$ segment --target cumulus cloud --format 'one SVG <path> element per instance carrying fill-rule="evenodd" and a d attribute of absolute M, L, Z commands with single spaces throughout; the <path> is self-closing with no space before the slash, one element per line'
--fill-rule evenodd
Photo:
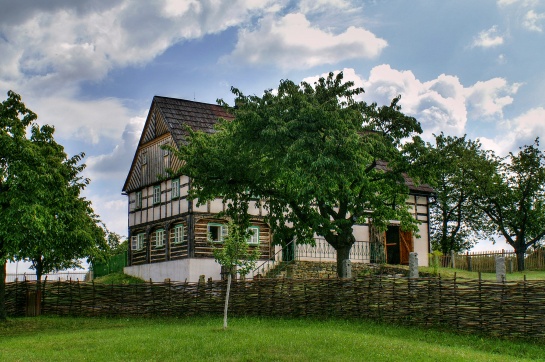
<path fill-rule="evenodd" d="M 506 80 L 502 78 L 496 78 L 486 81 L 479 81 L 467 90 L 467 102 L 476 118 L 480 117 L 503 116 L 503 108 L 513 102 L 513 98 L 512 95 L 516 94 L 521 84 L 518 83 L 508 84 Z"/>
<path fill-rule="evenodd" d="M 128 231 L 127 218 L 127 209 L 128 203 L 127 196 L 121 195 L 121 192 L 107 192 L 102 189 L 97 193 L 84 192 L 84 196 L 90 200 L 92 200 L 92 207 L 96 214 L 99 215 L 100 219 L 106 226 L 109 230 L 117 233 L 126 236 Z"/>
<path fill-rule="evenodd" d="M 56 95 L 52 96 L 38 97 L 32 95 L 28 97 L 24 96 L 25 103 L 33 110 L 37 112 L 39 122 L 54 125 L 56 128 L 56 136 L 67 139 L 73 138 L 89 144 L 97 144 L 102 137 L 113 139 L 118 138 L 130 118 L 129 112 L 125 106 L 117 99 L 110 98 L 94 100 L 78 100 Z"/>
<path fill-rule="evenodd" d="M 491 119 L 503 121 L 503 108 L 513 101 L 512 95 L 516 93 L 520 84 L 509 84 L 505 79 L 495 78 L 468 86 L 464 86 L 457 77 L 443 74 L 429 81 L 421 81 L 410 71 L 403 71 L 392 69 L 390 65 L 382 65 L 372 68 L 367 79 L 350 68 L 343 69 L 344 79 L 353 81 L 357 87 L 362 86 L 365 92 L 360 99 L 369 102 L 375 102 L 380 105 L 388 105 L 394 97 L 401 95 L 400 104 L 404 113 L 416 117 L 422 124 L 424 131 L 423 137 L 431 140 L 431 135 L 442 131 L 448 134 L 461 136 L 466 133 L 466 126 L 469 116 L 482 122 Z M 318 76 L 305 78 L 306 82 L 313 84 L 319 77 L 324 77 L 328 74 L 322 74 Z"/>
<path fill-rule="evenodd" d="M 334 64 L 344 60 L 360 58 L 376 58 L 386 46 L 387 42 L 365 29 L 358 27 L 350 26 L 344 32 L 336 34 L 316 27 L 311 24 L 303 13 L 291 13 L 279 18 L 273 15 L 268 15 L 260 20 L 258 26 L 254 29 L 245 28 L 240 30 L 238 41 L 234 50 L 228 57 L 223 58 L 223 61 L 238 61 L 253 64 L 272 64 L 285 69 L 302 69 L 325 64 Z"/>
<path fill-rule="evenodd" d="M 316 12 L 324 12 L 329 10 L 334 9 L 350 10 L 352 6 L 351 2 L 346 0 L 301 0 L 298 7 L 301 12 L 305 14 Z"/>
<path fill-rule="evenodd" d="M 543 26 L 539 23 L 544 22 L 545 18 L 545 13 L 537 13 L 533 10 L 529 10 L 524 17 L 523 23 L 522 23 L 525 28 L 531 31 L 539 32 L 543 32 Z"/>
<path fill-rule="evenodd" d="M 4 6 L 0 16 L 1 52 L 9 56 L 0 58 L 0 69 L 8 69 L 11 75 L 30 79 L 47 77 L 48 81 L 64 82 L 101 79 L 114 67 L 145 63 L 152 59 L 177 42 L 219 32 L 246 21 L 253 14 L 266 10 L 271 2 L 257 2 L 250 0 L 240 0 L 229 2 L 194 1 L 186 2 L 165 1 L 149 2 L 132 2 L 126 0 L 103 3 L 91 2 L 56 1 L 48 2 L 46 7 L 42 2 L 16 2 Z"/>
<path fill-rule="evenodd" d="M 521 5 L 526 7 L 535 5 L 541 0 L 498 0 L 497 2 L 499 6 L 508 6 L 516 4 Z"/>
<path fill-rule="evenodd" d="M 530 144 L 534 141 L 536 137 L 540 137 L 541 139 L 545 139 L 545 108 L 541 107 L 537 107 L 529 110 L 521 115 L 513 119 L 510 123 L 510 128 L 514 131 L 516 142 L 516 144 Z"/>
<path fill-rule="evenodd" d="M 488 48 L 498 46 L 503 44 L 504 40 L 502 36 L 498 34 L 497 26 L 493 26 L 493 27 L 487 30 L 481 32 L 474 38 L 472 46 L 479 47 Z"/>
<path fill-rule="evenodd" d="M 388 65 L 381 65 L 372 69 L 368 78 L 363 85 L 366 92 L 365 99 L 376 101 L 379 105 L 389 104 L 392 98 L 401 95 L 401 104 L 404 112 L 417 118 L 421 123 L 425 132 L 423 137 L 430 138 L 432 133 L 438 133 L 442 131 L 448 134 L 460 135 L 464 133 L 467 120 L 467 112 L 465 90 L 457 77 L 442 74 L 436 79 L 426 82 L 419 81 L 411 71 L 401 71 L 393 69 Z"/>
<path fill-rule="evenodd" d="M 133 158 L 145 121 L 145 117 L 134 117 L 126 124 L 120 142 L 114 148 L 111 153 L 94 156 L 89 157 L 86 161 L 87 167 L 86 172 L 89 178 L 93 180 L 116 178 L 120 179 L 124 178 L 127 174 Z"/>
<path fill-rule="evenodd" d="M 510 152 L 517 152 L 518 148 L 524 145 L 531 145 L 538 136 L 542 141 L 545 137 L 545 108 L 541 107 L 533 108 L 518 116 L 512 119 L 502 121 L 499 126 L 502 128 L 502 134 L 494 138 L 482 137 L 478 137 L 482 144 L 483 148 L 492 150 L 498 155 L 505 156 Z M 505 134 L 509 134 L 509 137 L 505 137 Z"/>

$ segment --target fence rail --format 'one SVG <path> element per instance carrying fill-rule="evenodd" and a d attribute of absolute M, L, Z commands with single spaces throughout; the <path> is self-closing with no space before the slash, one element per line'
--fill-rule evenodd
<path fill-rule="evenodd" d="M 514 251 L 508 251 L 503 250 L 499 251 L 468 252 L 464 254 L 457 254 L 453 253 L 449 255 L 444 255 L 440 257 L 440 264 L 444 267 L 450 267 L 458 269 L 479 272 L 495 272 L 495 257 L 500 256 L 505 257 L 505 261 L 507 272 L 514 272 L 518 271 L 517 257 Z M 538 249 L 529 251 L 525 255 L 525 270 L 536 271 L 545 270 L 545 249 Z"/>
<path fill-rule="evenodd" d="M 75 272 L 65 271 L 67 272 L 50 273 L 42 275 L 41 280 L 75 280 L 85 281 L 88 274 L 87 272 Z M 6 282 L 27 281 L 36 281 L 37 279 L 36 274 L 32 273 L 6 273 Z"/>
<path fill-rule="evenodd" d="M 459 332 L 481 332 L 496 336 L 545 338 L 545 281 L 497 282 L 451 278 L 428 278 L 412 279 L 383 275 L 371 275 L 356 279 L 264 279 L 234 282 L 231 288 L 230 314 L 239 316 L 363 318 L 410 325 L 431 326 L 445 326 Z M 210 281 L 206 283 L 149 283 L 129 285 L 107 285 L 91 283 L 54 281 L 42 283 L 40 293 L 36 292 L 36 282 L 8 283 L 6 287 L 6 306 L 9 316 L 21 316 L 34 310 L 40 310 L 43 315 L 80 316 L 169 316 L 222 315 L 226 288 L 226 281 Z M 40 303 L 38 308 L 32 305 L 37 299 Z"/>

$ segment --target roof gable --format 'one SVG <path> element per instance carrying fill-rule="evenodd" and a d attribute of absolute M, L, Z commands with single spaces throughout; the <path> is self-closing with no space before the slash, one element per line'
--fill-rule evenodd
<path fill-rule="evenodd" d="M 153 99 L 131 166 L 130 170 L 122 190 L 124 192 L 129 192 L 136 187 L 131 186 L 137 184 L 141 187 L 146 185 L 140 185 L 140 178 L 138 173 L 141 172 L 139 161 L 139 151 L 147 144 L 169 133 L 177 146 L 185 142 L 188 133 L 186 127 L 189 126 L 192 130 L 206 132 L 210 133 L 214 131 L 214 126 L 220 118 L 233 119 L 234 117 L 225 110 L 222 106 L 180 99 L 156 96 Z"/>

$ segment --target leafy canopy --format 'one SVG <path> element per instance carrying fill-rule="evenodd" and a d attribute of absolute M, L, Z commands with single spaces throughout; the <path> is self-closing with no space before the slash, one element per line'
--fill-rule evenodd
<path fill-rule="evenodd" d="M 19 95 L 9 91 L 7 100 L 2 103 L 0 130 L 1 143 L 0 150 L 0 206 L 0 255 L 3 259 L 30 260 L 38 276 L 54 270 L 77 267 L 80 259 L 91 256 L 104 246 L 104 231 L 99 225 L 98 217 L 94 214 L 89 201 L 79 195 L 89 181 L 79 176 L 85 165 L 79 163 L 84 156 L 83 153 L 68 158 L 62 146 L 53 139 L 54 128 L 46 125 L 40 127 L 34 123 L 36 115 L 24 106 Z"/>
<path fill-rule="evenodd" d="M 421 173 L 421 177 L 437 192 L 430 205 L 430 238 L 434 249 L 446 254 L 452 251 L 459 252 L 470 248 L 483 238 L 490 237 L 493 233 L 488 224 L 484 212 L 473 204 L 474 195 L 478 190 L 477 186 L 472 177 L 476 173 L 491 167 L 488 159 L 489 153 L 481 148 L 480 143 L 461 137 L 446 136 L 442 133 L 435 136 L 435 144 L 428 143 L 416 145 L 411 149 L 414 160 L 414 168 Z"/>
<path fill-rule="evenodd" d="M 277 243 L 283 243 L 295 237 L 300 241 L 310 240 L 315 233 L 324 237 L 338 252 L 338 265 L 348 257 L 348 252 L 355 240 L 352 234 L 352 226 L 371 218 L 378 228 L 385 229 L 390 219 L 402 220 L 404 228 L 416 230 L 416 224 L 405 204 L 408 192 L 403 175 L 408 169 L 407 159 L 400 150 L 401 142 L 422 131 L 416 119 L 401 114 L 398 97 L 388 106 L 379 106 L 355 100 L 364 91 L 350 82 L 343 82 L 343 73 L 330 73 L 327 78 L 320 78 L 314 85 L 304 82 L 298 85 L 289 80 L 282 80 L 276 91 L 267 90 L 262 97 L 245 95 L 234 87 L 235 106 L 231 107 L 224 102 L 220 101 L 236 118 L 232 121 L 219 121 L 213 134 L 191 132 L 187 144 L 180 145 L 177 155 L 185 162 L 179 172 L 193 177 L 192 195 L 202 202 L 220 196 L 228 205 L 228 214 L 240 224 L 248 223 L 248 207 L 252 200 L 262 199 L 268 212 L 267 220 L 272 229 Z"/>
<path fill-rule="evenodd" d="M 524 270 L 524 254 L 529 247 L 536 245 L 545 239 L 545 153 L 539 149 L 539 140 L 535 139 L 534 144 L 521 147 L 518 153 L 510 153 L 506 159 L 499 158 L 493 155 L 489 157 L 490 168 L 480 170 L 475 174 L 474 181 L 478 186 L 474 204 L 481 209 L 488 217 L 491 224 L 516 251 L 519 270 Z"/>

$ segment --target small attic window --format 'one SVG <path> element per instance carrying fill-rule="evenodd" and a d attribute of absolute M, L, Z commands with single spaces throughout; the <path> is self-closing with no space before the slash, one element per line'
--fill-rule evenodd
<path fill-rule="evenodd" d="M 147 164 L 147 152 L 143 152 L 141 155 L 141 162 L 143 165 Z"/>

